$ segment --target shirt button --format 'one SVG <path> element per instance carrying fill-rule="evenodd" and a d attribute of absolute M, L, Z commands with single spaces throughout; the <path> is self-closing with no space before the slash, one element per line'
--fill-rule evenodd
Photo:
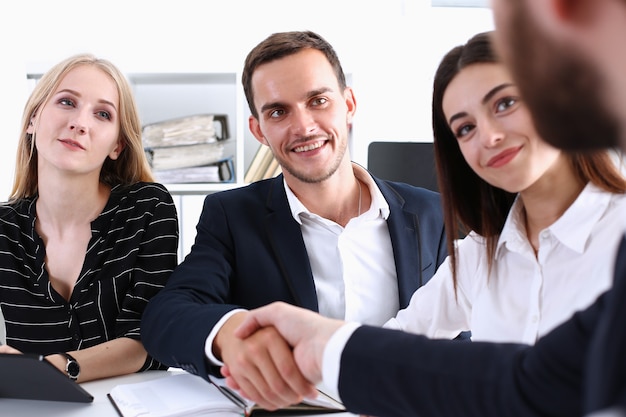
<path fill-rule="evenodd" d="M 536 324 L 538 321 L 538 316 L 534 315 L 536 316 L 532 316 L 532 323 Z"/>
<path fill-rule="evenodd" d="M 72 338 L 74 341 L 78 341 L 79 340 L 79 336 L 76 334 L 75 333 L 72 337 Z"/>

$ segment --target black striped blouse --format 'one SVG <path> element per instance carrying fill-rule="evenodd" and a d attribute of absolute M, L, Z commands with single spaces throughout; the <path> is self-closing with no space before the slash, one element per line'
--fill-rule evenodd
<path fill-rule="evenodd" d="M 6 325 L 7 343 L 23 352 L 46 354 L 83 349 L 120 337 L 125 337 L 140 340 L 140 320 L 147 303 L 165 284 L 177 262 L 178 230 L 177 212 L 171 196 L 160 183 L 139 183 L 124 187 L 114 186 L 104 211 L 91 223 L 92 235 L 81 272 L 68 302 L 52 288 L 45 265 L 45 248 L 41 237 L 35 232 L 36 198 L 30 198 L 8 205 L 0 205 L 0 302 Z M 158 361 L 148 358 L 142 370 L 164 368 Z"/>

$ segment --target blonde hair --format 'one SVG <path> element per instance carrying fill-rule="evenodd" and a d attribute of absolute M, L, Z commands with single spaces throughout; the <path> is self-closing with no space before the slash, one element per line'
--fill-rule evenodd
<path fill-rule="evenodd" d="M 132 90 L 126 78 L 118 68 L 107 60 L 86 53 L 72 56 L 58 63 L 43 75 L 36 85 L 25 105 L 23 113 L 21 132 L 18 144 L 15 171 L 15 178 L 12 191 L 9 197 L 10 202 L 37 194 L 38 175 L 37 166 L 37 154 L 34 136 L 27 132 L 31 120 L 43 107 L 54 93 L 61 81 L 70 71 L 79 66 L 86 65 L 95 67 L 109 75 L 116 85 L 119 97 L 119 141 L 124 145 L 119 157 L 115 160 L 108 158 L 104 161 L 100 174 L 100 181 L 112 186 L 132 184 L 140 181 L 153 182 L 154 178 L 144 152 L 141 137 L 141 125 L 136 104 Z"/>

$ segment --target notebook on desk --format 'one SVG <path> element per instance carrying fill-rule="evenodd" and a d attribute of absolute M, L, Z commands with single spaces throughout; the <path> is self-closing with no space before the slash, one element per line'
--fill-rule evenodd
<path fill-rule="evenodd" d="M 42 356 L 33 354 L 0 354 L 0 398 L 77 402 L 89 403 L 93 401 L 93 396 L 55 367 Z"/>
<path fill-rule="evenodd" d="M 252 402 L 242 397 L 236 392 L 226 387 L 224 379 L 212 378 L 210 383 L 198 376 L 187 373 L 180 373 L 168 377 L 133 383 L 115 385 L 107 396 L 121 417 L 154 417 L 195 416 L 238 417 L 245 416 L 254 417 L 268 415 L 286 414 L 295 415 L 336 413 L 345 411 L 345 407 L 338 401 L 320 391 L 316 399 L 307 399 L 302 403 L 286 407 L 280 410 L 271 412 L 261 409 Z"/>

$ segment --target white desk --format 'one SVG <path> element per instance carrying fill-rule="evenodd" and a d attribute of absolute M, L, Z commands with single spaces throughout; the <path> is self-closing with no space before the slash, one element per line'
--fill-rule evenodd
<path fill-rule="evenodd" d="M 64 402 L 23 400 L 0 398 L 0 416 L 15 417 L 119 417 L 119 416 L 107 397 L 107 393 L 116 385 L 123 383 L 131 383 L 144 381 L 157 378 L 167 377 L 182 371 L 151 371 L 84 383 L 80 385 L 94 396 L 94 401 L 88 404 Z M 331 414 L 310 414 L 306 416 L 327 416 L 346 417 L 355 415 L 348 413 L 333 413 Z M 290 417 L 286 414 L 280 415 L 284 417 Z"/>

